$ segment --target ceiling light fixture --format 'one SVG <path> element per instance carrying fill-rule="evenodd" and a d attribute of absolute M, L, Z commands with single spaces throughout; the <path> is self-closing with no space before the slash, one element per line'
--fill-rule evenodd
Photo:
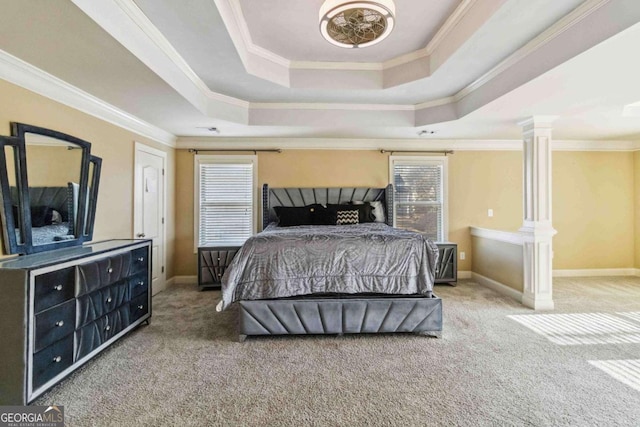
<path fill-rule="evenodd" d="M 345 48 L 361 48 L 374 45 L 385 39 L 393 30 L 395 22 L 395 6 L 392 0 L 351 1 L 347 0 L 326 0 L 320 9 L 319 16 L 321 33 L 326 40 L 337 46 Z"/>

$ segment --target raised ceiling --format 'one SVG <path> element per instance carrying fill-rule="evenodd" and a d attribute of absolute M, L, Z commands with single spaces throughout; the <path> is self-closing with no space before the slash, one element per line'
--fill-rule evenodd
<path fill-rule="evenodd" d="M 0 21 L 0 49 L 146 122 L 179 136 L 204 135 L 202 127 L 217 126 L 223 136 L 280 136 L 370 138 L 416 138 L 418 128 L 435 127 L 444 138 L 511 138 L 519 132 L 516 123 L 522 114 L 559 114 L 558 134 L 566 138 L 628 138 L 640 132 L 634 117 L 618 118 L 615 112 L 640 99 L 635 78 L 622 79 L 618 67 L 634 70 L 628 49 L 640 42 L 636 23 L 640 21 L 640 1 L 628 0 L 396 0 L 397 25 L 390 37 L 372 48 L 348 50 L 335 47 L 323 40 L 318 30 L 318 10 L 323 0 L 194 0 L 179 2 L 171 0 L 28 0 L 4 4 Z M 600 67 L 601 58 L 607 57 L 613 67 Z"/>

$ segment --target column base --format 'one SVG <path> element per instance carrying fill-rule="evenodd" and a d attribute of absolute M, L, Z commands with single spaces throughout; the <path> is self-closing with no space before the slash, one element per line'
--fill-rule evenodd
<path fill-rule="evenodd" d="M 554 310 L 554 302 L 550 296 L 545 296 L 543 297 L 525 293 L 522 297 L 522 304 L 527 307 L 531 308 L 535 310 Z"/>

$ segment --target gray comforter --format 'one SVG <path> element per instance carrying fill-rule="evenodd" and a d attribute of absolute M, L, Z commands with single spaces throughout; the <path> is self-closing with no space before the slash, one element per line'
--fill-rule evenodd
<path fill-rule="evenodd" d="M 435 244 L 418 233 L 394 228 L 382 223 L 367 223 L 355 225 L 278 227 L 271 224 L 262 232 L 248 239 L 233 260 L 222 279 L 222 299 L 219 309 L 228 308 L 234 301 L 276 298 L 323 293 L 337 293 L 348 294 L 365 293 L 430 295 L 433 288 L 435 268 L 437 264 L 438 250 Z"/>

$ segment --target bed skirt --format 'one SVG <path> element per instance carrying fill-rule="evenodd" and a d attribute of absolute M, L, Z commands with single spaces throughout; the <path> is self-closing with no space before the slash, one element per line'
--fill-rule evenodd
<path fill-rule="evenodd" d="M 441 337 L 442 325 L 442 300 L 436 296 L 395 295 L 386 296 L 304 297 L 263 300 L 250 300 L 240 301 L 240 322 L 239 341 L 244 341 L 248 335 L 283 335 L 377 333 L 393 333 L 404 332 L 436 337 Z"/>

